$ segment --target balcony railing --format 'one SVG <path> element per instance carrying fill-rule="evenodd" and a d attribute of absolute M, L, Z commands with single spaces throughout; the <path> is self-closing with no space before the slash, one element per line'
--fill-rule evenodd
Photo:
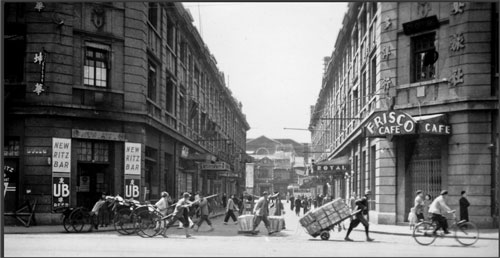
<path fill-rule="evenodd" d="M 97 108 L 103 110 L 122 110 L 124 105 L 124 100 L 123 93 L 112 92 L 108 91 L 104 91 L 89 89 L 73 88 L 73 104 L 78 105 L 89 106 Z"/>

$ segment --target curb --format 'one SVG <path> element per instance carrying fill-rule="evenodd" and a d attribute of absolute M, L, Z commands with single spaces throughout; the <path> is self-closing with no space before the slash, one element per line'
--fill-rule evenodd
<path fill-rule="evenodd" d="M 4 235 L 9 234 L 70 234 L 75 232 L 66 232 L 62 226 L 63 225 L 56 224 L 58 225 L 41 225 L 44 226 L 61 226 L 57 228 L 61 230 L 50 230 L 50 229 L 46 231 L 29 231 L 29 227 L 21 227 L 27 229 L 28 229 L 28 231 L 24 232 L 25 231 L 17 232 L 5 232 L 8 231 L 5 226 L 4 224 L 3 233 Z M 115 231 L 113 224 L 112 224 L 107 227 L 103 228 L 99 228 L 98 230 L 94 230 L 89 232 L 80 232 L 83 233 L 91 233 L 108 232 Z M 217 213 L 219 214 L 214 214 L 209 216 L 209 218 L 214 218 L 218 217 L 223 216 L 226 214 L 224 213 Z"/>
<path fill-rule="evenodd" d="M 408 236 L 412 237 L 412 233 L 404 233 L 392 232 L 374 231 L 371 230 L 368 232 L 378 234 L 391 235 Z M 499 240 L 499 238 L 485 237 L 481 237 L 480 235 L 479 239 L 490 240 Z M 359 231 L 364 232 L 364 230 L 360 229 L 354 229 L 355 231 Z"/>

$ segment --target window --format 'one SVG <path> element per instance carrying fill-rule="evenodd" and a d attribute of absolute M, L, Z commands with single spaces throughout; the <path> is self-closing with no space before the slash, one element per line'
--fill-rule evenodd
<path fill-rule="evenodd" d="M 168 20 L 167 23 L 167 43 L 170 48 L 175 52 L 176 48 L 175 39 L 175 24 L 170 20 Z"/>
<path fill-rule="evenodd" d="M 6 137 L 4 143 L 4 157 L 16 157 L 20 156 L 20 143 L 19 139 Z"/>
<path fill-rule="evenodd" d="M 361 90 L 361 97 L 360 95 L 361 101 L 361 108 L 364 107 L 364 106 L 366 102 L 366 98 L 367 94 L 366 89 L 366 71 L 363 71 L 361 79 L 361 84 L 360 82 Z"/>
<path fill-rule="evenodd" d="M 183 93 L 181 93 L 179 99 L 179 116 L 180 120 L 184 123 L 186 122 L 186 115 L 185 98 Z"/>
<path fill-rule="evenodd" d="M 358 91 L 357 89 L 353 91 L 353 114 L 356 115 L 358 114 L 358 102 L 359 98 L 358 95 Z"/>
<path fill-rule="evenodd" d="M 25 25 L 24 26 L 20 24 L 9 23 L 5 25 L 5 34 L 4 38 L 5 48 L 4 55 L 5 53 L 5 59 L 4 73 L 5 83 L 16 83 L 23 82 L 24 78 L 24 64 L 26 56 Z"/>
<path fill-rule="evenodd" d="M 169 79 L 167 80 L 166 91 L 166 111 L 171 114 L 175 114 L 175 105 L 176 93 L 174 83 Z"/>
<path fill-rule="evenodd" d="M 421 81 L 430 80 L 435 78 L 435 73 L 436 69 L 434 65 L 438 58 L 438 54 L 435 50 L 435 44 L 434 46 L 435 37 L 435 33 L 431 33 L 412 38 L 412 82 L 416 82 Z"/>
<path fill-rule="evenodd" d="M 373 57 L 371 61 L 371 65 L 370 70 L 371 68 L 370 89 L 370 94 L 369 99 L 370 99 L 374 96 L 376 89 L 376 81 L 377 83 L 376 76 L 377 72 L 376 67 L 376 57 Z"/>
<path fill-rule="evenodd" d="M 150 2 L 149 4 L 148 15 L 148 19 L 151 25 L 156 29 L 158 24 L 158 12 L 159 8 L 158 7 L 158 3 Z"/>
<path fill-rule="evenodd" d="M 147 97 L 151 100 L 156 101 L 156 85 L 157 81 L 156 74 L 156 66 L 154 65 L 155 64 L 149 63 L 148 82 L 148 86 Z"/>
<path fill-rule="evenodd" d="M 109 162 L 109 145 L 107 142 L 87 141 L 78 141 L 77 146 L 77 157 L 78 161 L 97 162 Z"/>
<path fill-rule="evenodd" d="M 87 46 L 85 50 L 84 75 L 84 84 L 86 85 L 98 87 L 107 87 L 108 85 L 109 56 L 110 49 L 108 46 L 95 44 L 91 43 L 87 43 Z"/>

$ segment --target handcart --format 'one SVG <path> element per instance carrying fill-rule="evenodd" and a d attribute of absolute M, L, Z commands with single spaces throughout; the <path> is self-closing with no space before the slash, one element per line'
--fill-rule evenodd
<path fill-rule="evenodd" d="M 328 240 L 330 237 L 330 231 L 332 230 L 346 219 L 350 218 L 361 211 L 359 210 L 351 214 L 350 210 L 342 199 L 339 198 L 307 213 L 299 220 L 300 224 L 304 227 L 306 232 L 310 235 L 315 238 L 318 236 L 320 236 L 322 240 Z"/>

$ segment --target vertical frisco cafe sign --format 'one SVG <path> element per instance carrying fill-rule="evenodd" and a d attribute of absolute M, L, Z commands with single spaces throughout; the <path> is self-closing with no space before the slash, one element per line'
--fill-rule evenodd
<path fill-rule="evenodd" d="M 70 193 L 71 160 L 71 139 L 65 138 L 52 138 L 52 160 L 51 164 L 52 168 L 52 191 L 53 194 L 52 199 L 52 205 L 53 209 L 60 207 L 69 207 Z"/>
<path fill-rule="evenodd" d="M 138 198 L 140 194 L 140 190 L 141 162 L 141 158 L 142 152 L 140 143 L 135 143 L 125 142 L 124 169 L 125 187 L 125 191 L 124 198 Z"/>

